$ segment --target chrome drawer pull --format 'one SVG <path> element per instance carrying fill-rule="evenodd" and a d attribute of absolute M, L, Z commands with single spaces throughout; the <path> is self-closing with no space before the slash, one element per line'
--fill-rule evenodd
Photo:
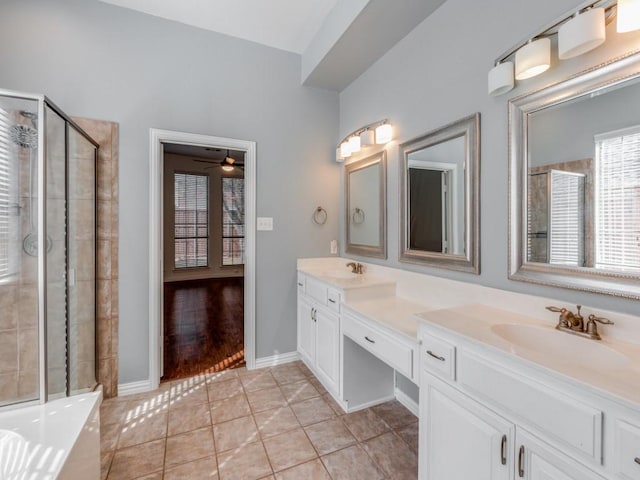
<path fill-rule="evenodd" d="M 501 464 L 506 466 L 507 462 L 506 453 L 507 435 L 503 435 L 502 437 L 501 444 Z"/>
<path fill-rule="evenodd" d="M 303 283 L 298 282 L 298 286 L 302 287 L 303 285 Z"/>
<path fill-rule="evenodd" d="M 635 463 L 636 463 L 640 465 L 640 457 L 637 457 L 634 459 Z"/>
<path fill-rule="evenodd" d="M 331 299 L 329 299 L 329 303 L 330 302 L 335 304 L 337 302 L 335 300 Z"/>
<path fill-rule="evenodd" d="M 375 341 L 371 339 L 367 336 L 363 337 L 369 342 L 374 344 L 375 342 Z"/>
<path fill-rule="evenodd" d="M 518 473 L 519 477 L 523 478 L 525 474 L 524 469 L 524 461 L 525 447 L 522 445 L 519 450 L 518 459 Z"/>
<path fill-rule="evenodd" d="M 444 357 L 436 355 L 432 351 L 428 350 L 425 352 L 432 357 L 440 361 L 443 361 L 443 363 L 446 359 Z"/>

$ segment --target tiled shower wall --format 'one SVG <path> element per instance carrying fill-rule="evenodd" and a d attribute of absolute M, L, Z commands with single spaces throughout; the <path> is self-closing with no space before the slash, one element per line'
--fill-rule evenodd
<path fill-rule="evenodd" d="M 118 270 L 118 144 L 119 132 L 117 123 L 83 118 L 73 118 L 75 122 L 93 138 L 100 146 L 98 151 L 97 186 L 98 209 L 97 214 L 97 285 L 96 298 L 97 320 L 97 346 L 98 376 L 97 381 L 103 385 L 103 393 L 106 398 L 117 395 L 118 375 Z"/>

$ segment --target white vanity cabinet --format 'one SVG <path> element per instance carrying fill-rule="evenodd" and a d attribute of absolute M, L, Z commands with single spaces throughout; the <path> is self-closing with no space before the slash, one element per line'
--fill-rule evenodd
<path fill-rule="evenodd" d="M 297 313 L 298 349 L 302 359 L 320 380 L 328 391 L 339 398 L 340 372 L 339 342 L 340 338 L 340 319 L 339 315 L 340 303 L 340 292 L 317 280 L 298 273 L 298 309 Z"/>
<path fill-rule="evenodd" d="M 640 416 L 638 408 L 589 390 L 549 371 L 516 359 L 510 354 L 492 350 L 483 344 L 442 328 L 426 323 L 420 326 L 420 419 L 419 480 L 588 480 L 640 480 Z"/>

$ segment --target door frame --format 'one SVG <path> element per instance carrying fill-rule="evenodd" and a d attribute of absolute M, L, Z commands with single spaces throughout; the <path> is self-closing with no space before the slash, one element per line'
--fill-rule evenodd
<path fill-rule="evenodd" d="M 256 142 L 244 140 L 150 128 L 150 213 L 149 272 L 150 276 L 149 289 L 149 380 L 151 389 L 156 389 L 160 381 L 162 360 L 163 315 L 164 311 L 163 300 L 163 171 L 164 164 L 163 153 L 163 143 L 192 145 L 224 149 L 231 149 L 245 152 L 245 254 L 244 277 L 244 344 L 246 365 L 249 370 L 255 368 L 255 315 L 256 271 L 255 267 L 256 233 Z"/>

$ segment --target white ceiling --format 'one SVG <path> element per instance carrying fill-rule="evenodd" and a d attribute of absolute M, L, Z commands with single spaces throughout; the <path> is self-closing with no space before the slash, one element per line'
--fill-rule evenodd
<path fill-rule="evenodd" d="M 232 36 L 252 41 L 280 49 L 301 54 L 318 31 L 327 15 L 338 1 L 336 0 L 164 0 L 99 0 L 104 2 Z"/>

